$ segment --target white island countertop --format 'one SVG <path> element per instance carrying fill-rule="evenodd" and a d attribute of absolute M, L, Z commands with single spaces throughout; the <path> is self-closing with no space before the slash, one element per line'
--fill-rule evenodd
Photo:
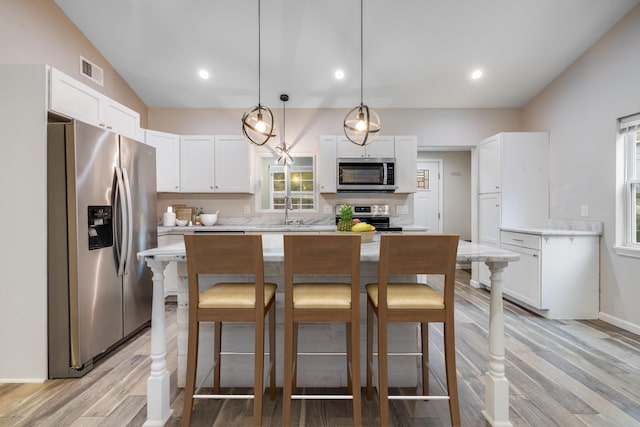
<path fill-rule="evenodd" d="M 218 224 L 211 226 L 158 226 L 158 235 L 173 234 L 181 234 L 199 232 L 274 232 L 278 233 L 289 232 L 331 232 L 336 231 L 336 226 L 332 224 L 294 224 L 290 225 L 276 224 Z M 428 227 L 416 225 L 402 225 L 403 231 L 416 232 L 425 232 L 430 231 Z"/>

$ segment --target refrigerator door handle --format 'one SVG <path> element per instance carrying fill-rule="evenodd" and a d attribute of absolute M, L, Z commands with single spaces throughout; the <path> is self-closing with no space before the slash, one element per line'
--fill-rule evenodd
<path fill-rule="evenodd" d="M 129 260 L 132 251 L 133 237 L 133 202 L 130 182 L 126 168 L 122 168 L 122 172 L 124 180 L 126 199 L 127 218 L 126 223 L 127 224 L 126 229 L 123 229 L 123 235 L 127 234 L 126 235 L 126 256 L 124 259 L 124 275 L 128 274 L 129 266 L 130 265 Z"/>
<path fill-rule="evenodd" d="M 121 230 L 121 234 L 115 233 L 114 234 L 118 243 L 116 247 L 118 258 L 118 276 L 123 276 L 125 273 L 125 265 L 127 257 L 127 246 L 126 237 L 128 236 L 127 213 L 127 207 L 123 175 L 120 168 L 116 166 L 115 169 L 117 180 L 117 188 L 115 202 L 119 206 L 122 227 Z"/>

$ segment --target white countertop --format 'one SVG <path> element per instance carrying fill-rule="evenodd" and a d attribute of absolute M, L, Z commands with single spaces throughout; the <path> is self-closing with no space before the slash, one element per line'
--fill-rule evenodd
<path fill-rule="evenodd" d="M 525 227 L 519 228 L 501 228 L 502 231 L 506 231 L 513 232 L 529 234 L 547 236 L 597 236 L 602 235 L 602 231 L 592 230 L 582 230 L 559 228 L 549 228 L 543 227 L 539 228 L 535 227 Z"/>
<path fill-rule="evenodd" d="M 519 254 L 515 252 L 489 246 L 464 241 L 460 241 L 458 246 L 457 261 L 461 263 L 472 262 L 512 262 L 519 260 Z M 169 262 L 174 261 L 184 261 L 186 257 L 184 242 L 181 242 L 153 249 L 150 249 L 137 253 L 138 259 L 145 260 L 165 261 Z M 263 242 L 264 262 L 281 262 L 284 260 L 283 249 L 283 233 L 268 233 L 262 235 Z M 366 262 L 377 262 L 379 258 L 379 247 L 380 235 L 376 234 L 372 242 L 362 244 L 361 249 L 361 261 Z"/>
<path fill-rule="evenodd" d="M 174 226 L 172 227 L 158 226 L 158 235 L 167 234 L 202 232 L 228 232 L 235 231 L 258 232 L 329 232 L 336 231 L 336 226 L 331 224 L 295 224 L 291 225 L 273 224 L 241 224 L 235 225 L 229 224 L 219 225 L 218 224 L 211 226 Z M 402 225 L 403 231 L 419 232 L 425 232 L 429 230 L 428 227 L 413 225 Z"/>

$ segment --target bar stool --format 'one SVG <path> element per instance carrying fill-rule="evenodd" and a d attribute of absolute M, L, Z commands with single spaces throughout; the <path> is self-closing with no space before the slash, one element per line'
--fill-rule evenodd
<path fill-rule="evenodd" d="M 194 398 L 226 399 L 235 398 L 253 399 L 253 426 L 261 426 L 264 386 L 264 336 L 265 316 L 269 314 L 269 351 L 270 399 L 275 401 L 275 298 L 276 284 L 264 283 L 264 267 L 261 235 L 192 234 L 184 236 L 187 258 L 189 295 L 189 321 L 186 380 L 182 425 L 190 426 Z M 220 376 L 221 358 L 222 328 L 222 322 L 255 322 L 254 353 L 244 353 L 254 355 L 254 387 L 253 394 L 238 395 L 228 394 L 220 394 Z M 196 377 L 199 330 L 200 322 L 215 322 L 214 351 L 214 383 L 213 394 L 208 395 L 198 394 L 195 387 Z M 199 289 L 199 276 L 203 274 L 231 275 L 240 275 L 241 282 L 219 282 L 200 294 Z M 252 275 L 254 282 L 246 283 L 246 277 Z"/>
<path fill-rule="evenodd" d="M 369 401 L 372 397 L 373 342 L 373 317 L 377 315 L 378 325 L 377 343 L 378 349 L 378 385 L 380 420 L 380 425 L 388 425 L 389 421 L 388 399 L 409 400 L 448 399 L 452 426 L 460 426 L 460 421 L 456 374 L 454 327 L 454 297 L 456 258 L 459 235 L 433 235 L 387 234 L 381 236 L 379 264 L 378 283 L 367 284 L 367 367 L 366 396 Z M 388 356 L 395 355 L 388 352 L 388 342 L 387 325 L 391 322 L 421 322 L 421 344 L 422 396 L 388 396 Z M 442 322 L 444 330 L 444 347 L 447 390 L 447 396 L 429 396 L 428 331 L 429 322 Z M 444 289 L 442 294 L 426 284 L 413 282 L 409 283 L 389 283 L 390 275 L 444 275 Z M 398 355 L 407 355 L 407 353 L 394 353 Z"/>
<path fill-rule="evenodd" d="M 358 233 L 332 234 L 310 234 L 296 233 L 284 235 L 285 301 L 285 325 L 283 407 L 282 424 L 287 427 L 290 423 L 292 399 L 352 399 L 353 409 L 353 425 L 362 426 L 360 372 L 360 335 L 359 331 L 360 309 L 360 252 L 361 238 Z M 297 386 L 298 326 L 299 322 L 342 322 L 346 324 L 347 381 L 348 395 L 294 395 Z M 313 280 L 312 282 L 295 279 L 300 275 L 350 275 L 349 282 L 339 283 L 331 283 Z M 324 353 L 303 353 L 307 355 Z"/>

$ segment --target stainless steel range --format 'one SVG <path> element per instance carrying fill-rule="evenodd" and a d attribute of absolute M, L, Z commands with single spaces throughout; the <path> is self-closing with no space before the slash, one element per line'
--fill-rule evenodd
<path fill-rule="evenodd" d="M 353 218 L 357 218 L 370 224 L 375 226 L 377 231 L 403 231 L 402 227 L 394 226 L 390 226 L 390 214 L 389 216 L 390 209 L 389 205 L 352 205 Z M 340 207 L 343 205 L 336 205 L 335 207 L 336 221 L 336 225 L 340 218 Z"/>

